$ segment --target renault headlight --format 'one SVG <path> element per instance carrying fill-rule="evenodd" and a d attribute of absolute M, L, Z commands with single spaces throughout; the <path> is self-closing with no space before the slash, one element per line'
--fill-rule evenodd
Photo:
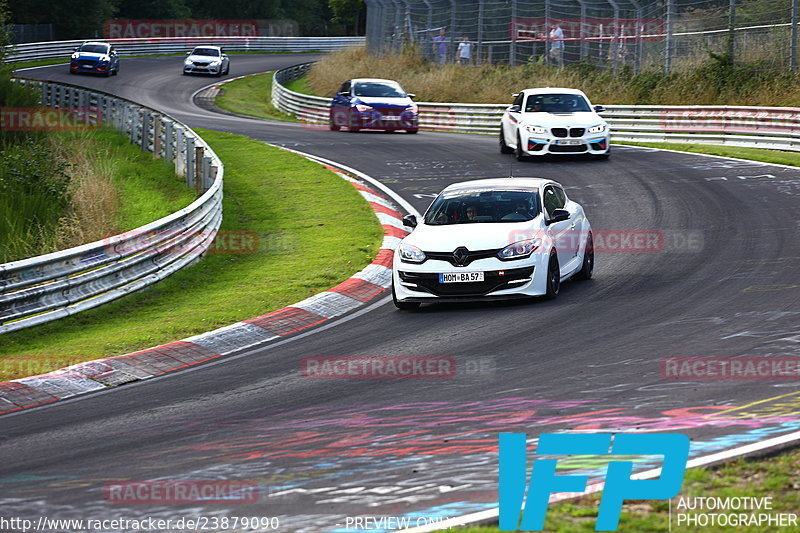
<path fill-rule="evenodd" d="M 540 239 L 526 239 L 528 240 L 519 241 L 511 244 L 502 249 L 498 254 L 498 258 L 502 260 L 511 260 L 527 258 L 538 248 L 541 243 Z"/>
<path fill-rule="evenodd" d="M 592 134 L 601 133 L 605 131 L 606 129 L 606 125 L 604 124 L 599 124 L 588 129 L 588 133 Z"/>
<path fill-rule="evenodd" d="M 399 247 L 399 254 L 402 261 L 412 263 L 423 263 L 426 259 L 426 255 L 418 248 L 414 246 L 409 244 L 401 243 Z"/>
<path fill-rule="evenodd" d="M 373 111 L 373 109 L 371 106 L 363 104 L 358 104 L 355 106 L 358 112 L 366 112 Z"/>

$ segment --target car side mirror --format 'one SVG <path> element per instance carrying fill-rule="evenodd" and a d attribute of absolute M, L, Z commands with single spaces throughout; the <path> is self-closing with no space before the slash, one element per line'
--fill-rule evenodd
<path fill-rule="evenodd" d="M 191 55 L 191 51 L 187 51 L 186 53 L 187 57 L 189 55 Z"/>
<path fill-rule="evenodd" d="M 415 215 L 406 215 L 402 220 L 404 226 L 407 226 L 413 228 L 417 227 L 418 223 Z"/>
<path fill-rule="evenodd" d="M 512 96 L 514 98 L 518 97 L 520 93 L 513 93 Z"/>
<path fill-rule="evenodd" d="M 73 48 L 73 50 L 74 52 L 78 52 L 79 51 L 79 47 L 77 47 Z"/>
<path fill-rule="evenodd" d="M 601 105 L 596 105 L 595 104 L 594 109 L 596 113 L 601 113 L 606 111 L 605 107 Z"/>
<path fill-rule="evenodd" d="M 560 222 L 566 220 L 570 218 L 570 212 L 564 209 L 555 209 L 552 214 L 550 219 L 548 223 L 549 224 Z"/>
<path fill-rule="evenodd" d="M 412 93 L 407 93 L 407 97 L 411 99 L 412 99 L 416 97 L 416 94 Z"/>
<path fill-rule="evenodd" d="M 518 105 L 512 105 L 507 108 L 508 113 L 509 112 L 520 112 L 520 106 Z"/>

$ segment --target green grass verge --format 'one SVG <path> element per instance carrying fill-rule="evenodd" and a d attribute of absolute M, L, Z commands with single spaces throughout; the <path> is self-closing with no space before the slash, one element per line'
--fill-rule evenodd
<path fill-rule="evenodd" d="M 624 505 L 618 529 L 622 532 L 650 533 L 671 531 L 711 533 L 726 530 L 741 533 L 780 532 L 797 530 L 791 527 L 746 526 L 687 526 L 686 518 L 679 526 L 677 512 L 690 517 L 698 512 L 677 509 L 681 497 L 685 503 L 696 497 L 725 498 L 743 497 L 756 498 L 772 498 L 771 509 L 766 511 L 753 511 L 777 515 L 781 513 L 797 513 L 800 506 L 800 485 L 796 474 L 800 468 L 800 449 L 795 449 L 774 457 L 748 460 L 741 458 L 715 468 L 700 468 L 687 470 L 680 494 L 671 500 L 671 525 L 668 501 L 637 501 Z M 544 531 L 561 533 L 594 532 L 599 502 L 599 497 L 586 497 L 578 500 L 552 505 L 548 508 Z M 497 527 L 471 527 L 458 529 L 459 533 L 491 533 L 499 531 Z M 748 511 L 716 510 L 704 512 L 726 514 L 749 513 Z"/>
<path fill-rule="evenodd" d="M 142 151 L 125 136 L 113 130 L 98 130 L 90 134 L 100 160 L 104 160 L 113 164 L 113 178 L 114 184 L 119 193 L 119 204 L 116 217 L 116 224 L 120 231 L 133 229 L 168 215 L 189 205 L 196 197 L 195 191 L 186 187 L 184 180 L 176 177 L 174 167 L 163 160 L 154 159 L 151 153 Z"/>
<path fill-rule="evenodd" d="M 381 245 L 382 229 L 369 206 L 350 184 L 325 168 L 295 155 L 240 136 L 198 130 L 225 163 L 225 185 L 223 231 L 258 235 L 259 245 L 252 254 L 210 254 L 201 261 L 142 292 L 82 314 L 27 330 L 4 335 L 0 351 L 0 380 L 36 374 L 78 362 L 132 351 L 183 338 L 275 310 L 327 289 L 347 278 L 370 262 Z"/>
<path fill-rule="evenodd" d="M 309 86 L 307 77 L 303 76 L 285 84 L 284 87 L 292 91 L 303 94 L 309 95 L 316 96 Z"/>
<path fill-rule="evenodd" d="M 630 145 L 689 152 L 760 161 L 767 163 L 794 166 L 800 166 L 800 152 L 791 152 L 765 149 L 697 144 L 663 143 L 625 142 L 613 141 L 612 144 Z"/>
<path fill-rule="evenodd" d="M 278 120 L 292 122 L 300 122 L 294 117 L 284 113 L 275 108 L 271 102 L 271 92 L 273 72 L 250 76 L 226 83 L 222 87 L 222 94 L 216 98 L 215 104 L 222 109 L 238 114 L 273 120 Z"/>

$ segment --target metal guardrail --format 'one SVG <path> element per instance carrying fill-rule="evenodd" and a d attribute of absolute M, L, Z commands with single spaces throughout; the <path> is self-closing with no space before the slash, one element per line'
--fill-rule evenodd
<path fill-rule="evenodd" d="M 607 105 L 603 115 L 612 129 L 612 141 L 694 143 L 800 151 L 800 108 L 785 108 L 738 106 L 639 106 Z M 432 131 L 450 131 L 466 133 L 499 134 L 500 117 L 509 104 L 475 104 L 418 102 L 420 129 Z M 308 63 L 277 71 L 273 78 L 271 101 L 276 108 L 309 123 L 328 124 L 330 99 L 306 95 L 288 90 L 282 85 L 305 74 L 313 63 Z"/>
<path fill-rule="evenodd" d="M 0 334 L 40 324 L 98 306 L 157 282 L 201 257 L 214 240 L 222 218 L 223 165 L 211 148 L 187 126 L 165 114 L 104 93 L 67 85 L 30 80 L 18 80 L 40 91 L 42 105 L 68 112 L 78 109 L 90 124 L 106 124 L 125 134 L 142 149 L 173 163 L 177 174 L 185 178 L 186 185 L 197 190 L 201 196 L 186 208 L 139 228 L 96 242 L 57 252 L 0 265 Z"/>
<path fill-rule="evenodd" d="M 183 37 L 139 39 L 102 39 L 102 41 L 112 43 L 120 55 L 142 55 L 182 53 L 198 45 L 213 44 L 222 46 L 227 52 L 240 51 L 292 52 L 331 51 L 365 44 L 365 37 L 244 37 L 216 36 L 214 37 Z M 66 62 L 74 49 L 86 40 L 73 40 L 18 44 L 7 47 L 9 51 L 6 58 L 9 62 L 56 58 L 63 57 Z"/>

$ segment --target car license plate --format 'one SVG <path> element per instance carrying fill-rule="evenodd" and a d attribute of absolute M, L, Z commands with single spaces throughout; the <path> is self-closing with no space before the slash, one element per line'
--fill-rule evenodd
<path fill-rule="evenodd" d="M 439 273 L 439 283 L 451 283 L 474 282 L 484 282 L 484 272 L 458 272 L 456 273 Z"/>
<path fill-rule="evenodd" d="M 398 116 L 393 116 L 389 115 L 391 116 L 383 116 L 383 119 L 389 121 L 393 121 L 398 120 L 401 118 Z"/>
<path fill-rule="evenodd" d="M 558 145 L 567 145 L 574 146 L 583 144 L 583 142 L 579 140 L 557 140 L 556 143 Z"/>

